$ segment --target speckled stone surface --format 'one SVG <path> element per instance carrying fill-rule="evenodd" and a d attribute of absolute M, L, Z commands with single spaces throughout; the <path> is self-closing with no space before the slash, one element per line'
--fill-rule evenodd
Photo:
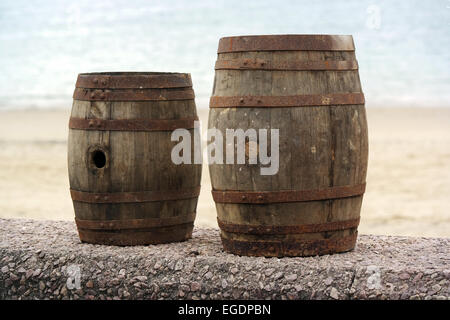
<path fill-rule="evenodd" d="M 0 219 L 0 299 L 446 299 L 450 299 L 450 238 L 424 238 L 360 235 L 356 249 L 349 253 L 302 258 L 269 258 L 241 257 L 222 252 L 218 229 L 195 229 L 192 239 L 186 242 L 152 246 L 119 247 L 84 244 L 80 243 L 74 222 L 10 219 Z"/>

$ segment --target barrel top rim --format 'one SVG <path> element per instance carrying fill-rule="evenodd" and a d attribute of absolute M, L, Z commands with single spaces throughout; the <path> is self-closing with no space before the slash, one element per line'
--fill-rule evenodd
<path fill-rule="evenodd" d="M 220 38 L 219 42 L 218 53 L 240 52 L 251 51 L 355 51 L 352 35 L 311 34 L 281 34 L 279 35 L 252 35 L 230 36 Z"/>
<path fill-rule="evenodd" d="M 79 73 L 78 76 L 190 76 L 190 73 L 168 72 L 149 72 L 143 71 L 145 72 L 127 71 L 114 71 L 112 72 L 97 72 Z"/>
<path fill-rule="evenodd" d="M 228 38 L 233 38 L 252 37 L 254 38 L 259 37 L 319 37 L 317 36 L 324 37 L 352 37 L 352 35 L 348 34 L 267 34 L 263 35 L 245 35 L 227 36 L 221 37 L 220 40 Z"/>

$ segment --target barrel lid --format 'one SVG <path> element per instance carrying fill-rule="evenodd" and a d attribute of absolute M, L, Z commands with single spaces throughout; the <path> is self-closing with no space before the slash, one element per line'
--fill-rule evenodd
<path fill-rule="evenodd" d="M 353 37 L 350 35 L 298 35 L 291 34 L 287 35 L 258 35 L 244 36 L 222 37 L 219 41 L 218 53 L 243 52 L 248 51 L 354 51 Z"/>
<path fill-rule="evenodd" d="M 189 73 L 178 73 L 156 72 L 97 72 L 93 73 L 79 73 L 76 84 L 76 88 L 111 89 L 136 89 L 167 88 L 177 88 L 192 87 L 191 77 Z"/>

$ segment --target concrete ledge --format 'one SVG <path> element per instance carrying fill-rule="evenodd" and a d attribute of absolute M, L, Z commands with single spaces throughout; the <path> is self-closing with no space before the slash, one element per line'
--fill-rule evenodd
<path fill-rule="evenodd" d="M 74 222 L 42 221 L 14 219 L 0 219 L 0 299 L 446 299 L 450 298 L 450 238 L 421 238 L 359 235 L 357 248 L 350 253 L 303 258 L 262 258 L 242 257 L 223 253 L 217 229 L 195 229 L 193 239 L 186 242 L 155 246 L 115 247 L 85 244 L 80 243 Z"/>

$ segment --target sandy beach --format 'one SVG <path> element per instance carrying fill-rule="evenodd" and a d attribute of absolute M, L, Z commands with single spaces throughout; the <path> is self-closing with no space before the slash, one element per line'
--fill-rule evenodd
<path fill-rule="evenodd" d="M 450 108 L 368 108 L 369 140 L 369 165 L 366 191 L 361 216 L 360 233 L 373 234 L 450 237 Z M 72 220 L 74 216 L 69 190 L 67 167 L 67 127 L 70 111 L 65 110 L 38 110 L 4 111 L 0 112 L 0 217 L 64 220 Z M 196 226 L 217 226 L 214 204 L 209 190 L 211 190 L 207 166 L 203 165 L 202 188 L 197 211 Z M 199 114 L 205 127 L 208 110 L 200 109 Z"/>

